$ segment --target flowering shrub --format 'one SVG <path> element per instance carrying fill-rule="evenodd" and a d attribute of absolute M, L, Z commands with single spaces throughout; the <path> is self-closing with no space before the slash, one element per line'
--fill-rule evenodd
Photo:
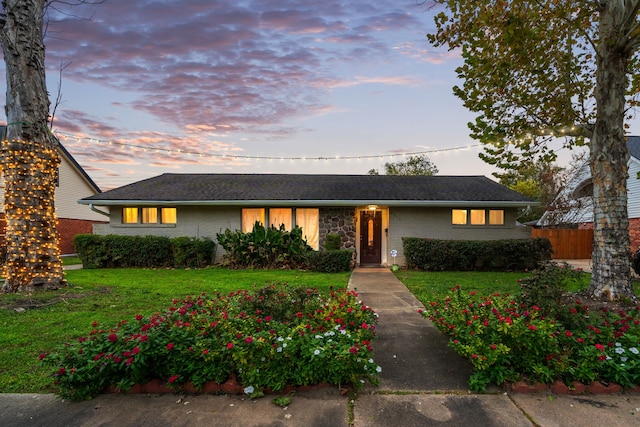
<path fill-rule="evenodd" d="M 40 356 L 43 363 L 54 368 L 53 377 L 62 397 L 76 400 L 92 397 L 111 385 L 123 390 L 157 379 L 176 386 L 190 381 L 197 389 L 211 381 L 222 383 L 233 376 L 251 391 L 267 388 L 277 391 L 288 385 L 308 385 L 321 383 L 340 384 L 351 383 L 358 388 L 367 380 L 377 385 L 380 370 L 371 357 L 371 343 L 374 338 L 377 316 L 371 309 L 358 301 L 356 293 L 344 290 L 332 291 L 328 297 L 320 296 L 315 290 L 294 288 L 279 283 L 253 292 L 239 291 L 226 295 L 188 297 L 182 301 L 175 300 L 166 313 L 149 316 L 138 315 L 130 321 L 124 320 L 112 328 L 94 323 L 90 334 L 64 346 L 57 352 Z"/>
<path fill-rule="evenodd" d="M 466 294 L 457 285 L 443 301 L 430 303 L 423 315 L 433 321 L 440 331 L 450 336 L 450 346 L 457 352 L 470 360 L 475 370 L 470 380 L 470 390 L 483 391 L 490 382 L 500 384 L 521 379 L 550 383 L 556 380 L 562 380 L 569 384 L 573 381 L 589 382 L 599 380 L 616 382 L 625 387 L 640 383 L 640 360 L 638 340 L 640 336 L 640 307 L 634 307 L 624 311 L 601 310 L 593 313 L 582 301 L 578 300 L 568 307 L 563 317 L 574 317 L 567 323 L 581 327 L 572 328 L 552 317 L 541 316 L 540 307 L 523 305 L 509 295 L 494 294 L 490 296 L 480 297 L 473 292 Z"/>

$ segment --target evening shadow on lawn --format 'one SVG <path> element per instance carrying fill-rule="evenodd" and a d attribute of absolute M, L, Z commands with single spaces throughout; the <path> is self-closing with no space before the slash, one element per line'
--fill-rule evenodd
<path fill-rule="evenodd" d="M 102 286 L 92 290 L 85 291 L 81 293 L 68 291 L 61 293 L 58 291 L 53 291 L 47 294 L 38 294 L 38 298 L 34 298 L 32 294 L 21 295 L 14 299 L 7 298 L 1 301 L 0 309 L 5 310 L 13 310 L 17 311 L 32 310 L 53 306 L 57 304 L 64 303 L 70 300 L 86 298 L 90 298 L 96 295 L 100 295 L 111 294 L 111 288 Z"/>

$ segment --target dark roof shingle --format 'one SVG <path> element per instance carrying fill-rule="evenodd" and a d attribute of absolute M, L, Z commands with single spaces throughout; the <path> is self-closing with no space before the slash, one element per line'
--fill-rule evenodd
<path fill-rule="evenodd" d="M 82 199 L 82 204 L 124 204 L 134 202 L 169 202 L 199 204 L 217 204 L 255 201 L 280 203 L 296 201 L 318 201 L 325 205 L 338 201 L 348 201 L 364 203 L 385 202 L 391 205 L 395 202 L 467 202 L 507 202 L 528 205 L 533 201 L 483 176 L 438 176 L 340 175 L 250 174 L 175 174 L 167 173 Z"/>

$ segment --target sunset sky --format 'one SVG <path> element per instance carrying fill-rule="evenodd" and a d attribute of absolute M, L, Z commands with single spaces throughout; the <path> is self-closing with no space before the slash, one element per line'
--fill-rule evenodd
<path fill-rule="evenodd" d="M 414 0 L 345 1 L 273 0 L 108 0 L 104 4 L 74 8 L 68 15 L 52 12 L 45 39 L 48 88 L 53 104 L 60 88 L 62 103 L 56 107 L 54 133 L 101 188 L 108 189 L 167 172 L 254 173 L 317 173 L 364 174 L 372 168 L 382 169 L 384 163 L 403 159 L 392 155 L 425 151 L 443 175 L 489 175 L 495 170 L 478 159 L 479 146 L 468 135 L 467 123 L 474 118 L 451 93 L 456 83 L 455 67 L 462 63 L 458 53 L 431 47 L 425 35 L 434 30 L 434 11 Z M 4 78 L 0 99 L 4 106 Z"/>

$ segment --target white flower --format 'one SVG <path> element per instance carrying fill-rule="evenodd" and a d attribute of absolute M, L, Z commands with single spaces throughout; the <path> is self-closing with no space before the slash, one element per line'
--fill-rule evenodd
<path fill-rule="evenodd" d="M 616 347 L 614 351 L 618 354 L 621 354 L 625 352 L 624 348 L 620 347 Z"/>
<path fill-rule="evenodd" d="M 372 364 L 374 363 L 374 360 L 371 358 L 367 361 Z"/>
<path fill-rule="evenodd" d="M 628 359 L 628 357 L 624 356 L 619 359 L 623 362 L 626 362 Z"/>
<path fill-rule="evenodd" d="M 287 347 L 287 345 L 288 344 L 284 343 L 282 345 L 283 349 L 285 347 Z"/>
<path fill-rule="evenodd" d="M 381 366 L 377 366 L 376 368 L 376 372 L 380 373 L 381 371 L 382 373 L 382 369 Z"/>
<path fill-rule="evenodd" d="M 277 347 L 277 352 L 282 352 L 283 348 L 281 347 Z"/>
<path fill-rule="evenodd" d="M 317 348 L 314 352 L 314 355 L 318 355 L 320 354 L 320 350 L 318 349 Z"/>
<path fill-rule="evenodd" d="M 277 341 L 281 342 L 285 340 L 283 339 L 285 338 L 279 337 L 278 336 Z"/>
<path fill-rule="evenodd" d="M 347 333 L 345 329 L 341 329 L 343 330 L 340 330 L 340 332 L 343 336 L 344 335 Z"/>
<path fill-rule="evenodd" d="M 320 335 L 315 335 L 315 338 L 317 339 L 321 339 L 324 338 Z"/>
<path fill-rule="evenodd" d="M 616 347 L 620 347 L 623 345 L 621 343 L 617 342 L 615 344 Z"/>
<path fill-rule="evenodd" d="M 244 389 L 244 393 L 248 395 L 251 395 L 255 390 L 253 386 L 249 386 Z"/>
<path fill-rule="evenodd" d="M 628 350 L 630 351 L 634 354 L 636 354 L 636 355 L 640 353 L 640 351 L 635 347 L 633 347 Z"/>
<path fill-rule="evenodd" d="M 330 331 L 329 334 L 330 336 L 334 336 L 336 334 L 332 331 Z"/>
<path fill-rule="evenodd" d="M 606 356 L 606 360 L 611 360 L 612 358 L 610 356 Z"/>

